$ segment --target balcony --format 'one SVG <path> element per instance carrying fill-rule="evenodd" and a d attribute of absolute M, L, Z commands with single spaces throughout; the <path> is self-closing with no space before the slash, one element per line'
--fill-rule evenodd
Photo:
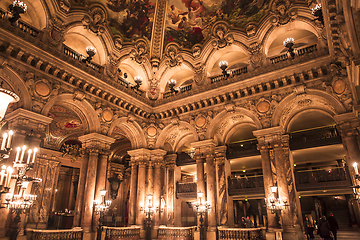
<path fill-rule="evenodd" d="M 349 189 L 352 184 L 348 169 L 345 167 L 338 167 L 336 168 L 305 170 L 296 171 L 294 172 L 297 190 L 300 191 L 318 190 L 335 189 L 347 188 Z"/>
<path fill-rule="evenodd" d="M 180 93 L 188 92 L 188 91 L 192 90 L 192 84 L 184 86 L 180 86 L 179 89 Z M 175 96 L 176 93 L 174 92 L 168 91 L 169 92 L 165 92 L 163 95 L 164 100 L 165 99 L 171 97 L 171 96 Z"/>
<path fill-rule="evenodd" d="M 264 189 L 263 176 L 261 175 L 256 175 L 258 176 L 239 177 L 233 178 L 228 176 L 229 195 L 232 196 L 236 195 L 255 194 L 262 194 L 264 193 Z"/>
<path fill-rule="evenodd" d="M 187 198 L 196 199 L 197 197 L 197 184 L 196 182 L 186 183 L 181 183 L 177 182 L 176 185 L 176 189 L 177 189 L 176 193 L 176 197 L 179 198 Z"/>
<path fill-rule="evenodd" d="M 335 126 L 327 126 L 329 127 L 317 128 L 304 131 L 295 132 L 290 134 L 290 148 L 291 150 L 295 150 L 313 147 L 317 147 L 337 144 L 341 144 L 342 142 L 340 135 L 338 134 Z"/>
<path fill-rule="evenodd" d="M 227 157 L 228 159 L 232 159 L 246 157 L 258 155 L 260 155 L 260 153 L 258 149 L 257 148 L 257 140 L 252 139 L 250 140 L 234 143 L 227 145 Z"/>

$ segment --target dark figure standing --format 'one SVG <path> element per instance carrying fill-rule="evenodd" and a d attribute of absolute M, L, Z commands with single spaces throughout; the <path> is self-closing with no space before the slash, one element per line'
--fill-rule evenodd
<path fill-rule="evenodd" d="M 328 219 L 327 219 L 329 223 L 331 230 L 334 236 L 334 240 L 337 240 L 337 230 L 339 229 L 337 220 L 336 219 L 333 215 L 333 213 L 330 213 Z"/>
<path fill-rule="evenodd" d="M 320 220 L 319 219 L 318 230 L 318 235 L 324 240 L 331 240 L 331 230 L 329 222 L 327 221 L 325 216 L 322 216 Z"/>
<path fill-rule="evenodd" d="M 307 237 L 307 240 L 315 239 L 314 238 L 313 232 L 314 230 L 314 226 L 312 222 L 310 221 L 308 217 L 305 217 L 304 225 L 305 229 L 305 233 Z"/>

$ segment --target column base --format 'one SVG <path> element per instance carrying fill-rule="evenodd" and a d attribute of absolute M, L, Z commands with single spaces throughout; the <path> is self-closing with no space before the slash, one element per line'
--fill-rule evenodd
<path fill-rule="evenodd" d="M 269 228 L 267 233 L 266 231 L 266 240 L 283 240 L 282 234 L 283 230 L 284 229 L 270 228 Z"/>
<path fill-rule="evenodd" d="M 91 233 L 92 231 L 92 226 L 82 226 L 83 232 L 86 233 Z"/>
<path fill-rule="evenodd" d="M 151 233 L 151 239 L 158 239 L 158 229 L 159 227 L 158 226 L 154 226 L 153 228 L 152 226 Z"/>
<path fill-rule="evenodd" d="M 217 239 L 217 234 L 216 229 L 215 227 L 215 231 L 211 231 L 211 229 L 209 229 L 206 233 L 206 239 L 210 239 L 208 240 L 213 239 Z"/>
<path fill-rule="evenodd" d="M 284 228 L 283 231 L 283 240 L 302 240 L 303 238 L 303 234 L 301 230 L 300 229 L 292 228 Z"/>
<path fill-rule="evenodd" d="M 198 230 L 197 229 L 194 233 L 194 240 L 200 240 L 200 231 Z"/>

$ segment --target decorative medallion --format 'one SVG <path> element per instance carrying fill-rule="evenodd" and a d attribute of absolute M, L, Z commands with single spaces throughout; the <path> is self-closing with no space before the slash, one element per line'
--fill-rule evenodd
<path fill-rule="evenodd" d="M 346 87 L 346 86 L 345 82 L 341 79 L 337 80 L 333 83 L 333 89 L 336 94 L 341 94 L 345 91 Z"/>
<path fill-rule="evenodd" d="M 260 101 L 257 105 L 257 110 L 261 113 L 267 113 L 265 112 L 269 111 L 270 107 L 270 103 L 268 101 L 264 100 L 262 101 Z"/>
<path fill-rule="evenodd" d="M 151 126 L 147 129 L 147 132 L 150 137 L 154 137 L 157 133 L 157 129 L 155 127 Z"/>
<path fill-rule="evenodd" d="M 46 83 L 43 81 L 37 81 L 39 82 L 35 83 L 35 90 L 38 95 L 44 97 L 48 96 L 50 93 L 50 86 Z"/>
<path fill-rule="evenodd" d="M 103 119 L 107 122 L 110 122 L 113 118 L 113 112 L 109 109 L 105 109 L 102 114 L 103 115 Z"/>
<path fill-rule="evenodd" d="M 204 127 L 206 123 L 206 119 L 203 115 L 199 115 L 195 120 L 195 122 L 196 126 L 200 128 Z"/>

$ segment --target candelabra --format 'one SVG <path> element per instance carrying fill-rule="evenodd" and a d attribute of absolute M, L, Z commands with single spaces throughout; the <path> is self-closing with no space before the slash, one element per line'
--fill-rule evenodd
<path fill-rule="evenodd" d="M 274 195 L 275 196 L 268 199 L 265 198 L 265 200 L 266 208 L 271 211 L 272 214 L 275 214 L 275 219 L 277 227 L 280 227 L 280 219 L 281 211 L 285 209 L 285 208 L 289 206 L 286 198 L 282 198 L 282 201 L 277 195 L 277 186 L 273 186 L 272 185 L 271 190 Z"/>
<path fill-rule="evenodd" d="M 171 92 L 176 94 L 176 93 L 179 91 L 174 88 L 176 84 L 176 80 L 172 79 L 171 78 L 168 82 L 169 87 Z"/>
<path fill-rule="evenodd" d="M 140 210 L 145 213 L 146 217 L 145 221 L 146 233 L 145 240 L 150 240 L 151 238 L 151 234 L 152 220 L 151 218 L 154 213 L 160 210 L 159 209 L 159 208 L 153 206 L 153 197 L 150 193 L 147 197 L 147 204 L 145 207 L 141 207 L 141 209 Z M 160 211 L 161 213 L 163 210 L 163 208 L 161 208 Z"/>
<path fill-rule="evenodd" d="M 111 200 L 105 200 L 105 197 L 107 190 L 101 190 L 100 193 L 102 199 L 101 202 L 98 200 L 94 200 L 94 210 L 97 215 L 99 214 L 98 226 L 97 233 L 97 240 L 101 240 L 101 228 L 103 224 L 104 217 L 105 211 L 106 213 L 109 209 L 111 204 Z"/>
<path fill-rule="evenodd" d="M 355 184 L 356 185 L 352 186 L 354 194 L 354 198 L 359 201 L 360 201 L 360 190 L 359 192 L 360 186 L 360 177 L 358 168 L 358 164 L 355 162 L 353 165 L 355 173 Z"/>
<path fill-rule="evenodd" d="M 22 181 L 21 185 L 20 186 L 19 192 L 17 195 L 13 194 L 10 193 L 6 194 L 5 201 L 5 206 L 12 212 L 10 213 L 15 213 L 15 216 L 12 222 L 12 227 L 11 225 L 9 236 L 10 234 L 10 240 L 16 240 L 19 232 L 20 230 L 19 224 L 21 220 L 21 219 L 20 215 L 27 212 L 33 205 L 34 201 L 35 201 L 37 196 L 36 195 L 32 195 L 24 194 L 30 182 L 26 181 Z"/>
<path fill-rule="evenodd" d="M 92 46 L 88 46 L 87 48 L 86 46 L 86 52 L 88 55 L 89 56 L 81 60 L 85 63 L 88 62 L 90 62 L 91 61 L 93 57 L 97 52 L 96 48 Z"/>
<path fill-rule="evenodd" d="M 143 80 L 140 76 L 136 76 L 134 79 L 134 80 L 136 84 L 136 85 L 131 87 L 131 89 L 134 89 L 139 90 L 140 85 L 142 84 L 142 80 Z"/>
<path fill-rule="evenodd" d="M 293 47 L 295 43 L 294 38 L 286 38 L 283 43 L 286 48 L 288 48 L 288 52 L 289 52 L 292 58 L 296 57 L 295 56 L 295 53 Z"/>
<path fill-rule="evenodd" d="M 219 66 L 222 71 L 222 72 L 224 76 L 224 77 L 228 78 L 230 75 L 226 70 L 228 67 L 228 62 L 226 61 L 220 61 Z"/>
<path fill-rule="evenodd" d="M 324 20 L 323 15 L 322 8 L 321 4 L 316 4 L 316 5 L 312 10 L 312 14 L 317 18 L 316 20 L 320 21 L 324 26 Z"/>
<path fill-rule="evenodd" d="M 9 18 L 9 20 L 11 23 L 12 24 L 16 22 L 20 17 L 20 13 L 21 14 L 25 13 L 27 9 L 27 5 L 21 1 L 19 0 L 14 0 L 13 4 L 10 4 L 8 8 L 12 16 L 12 17 Z"/>
<path fill-rule="evenodd" d="M 203 193 L 202 192 L 198 192 L 198 195 L 199 201 L 195 203 L 193 203 L 193 207 L 197 214 L 201 218 L 199 219 L 200 223 L 200 240 L 204 240 L 205 238 L 205 233 L 204 218 L 205 214 L 211 209 L 210 203 L 205 201 L 202 201 L 203 195 Z"/>

